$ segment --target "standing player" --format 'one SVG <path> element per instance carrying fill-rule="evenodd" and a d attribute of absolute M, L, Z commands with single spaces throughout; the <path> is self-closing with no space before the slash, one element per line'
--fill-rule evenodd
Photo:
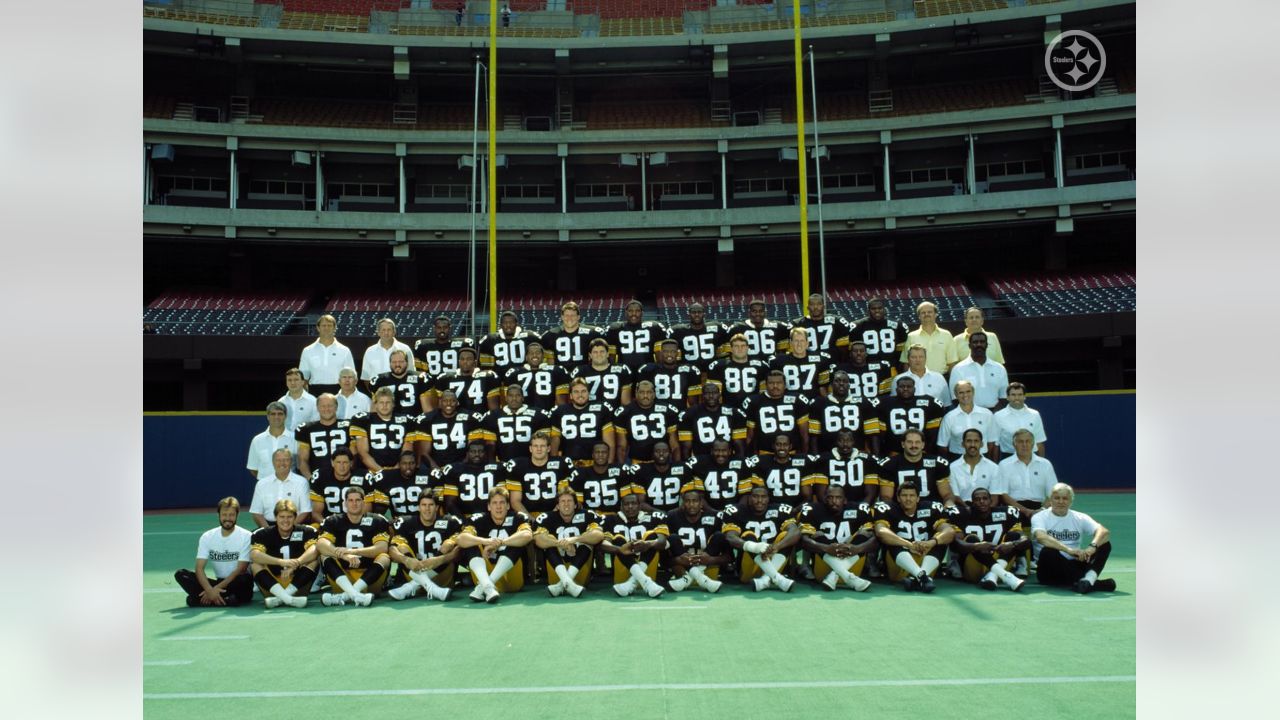
<path fill-rule="evenodd" d="M 415 448 L 422 463 L 436 469 L 461 460 L 465 455 L 468 442 L 474 439 L 484 439 L 481 421 L 483 414 L 460 409 L 458 398 L 452 390 L 444 390 L 441 394 L 436 409 L 416 419 L 417 444 Z"/>
<path fill-rule="evenodd" d="M 886 556 L 893 559 L 893 564 L 889 565 L 889 580 L 896 583 L 902 580 L 905 591 L 933 592 L 935 588 L 932 576 L 938 569 L 947 546 L 955 536 L 955 528 L 951 523 L 955 517 L 953 508 L 949 513 L 939 502 L 926 503 L 921 502 L 917 487 L 912 481 L 906 481 L 897 486 L 897 503 L 879 502 L 874 509 L 876 537 L 885 549 Z"/>
<path fill-rule="evenodd" d="M 779 371 L 783 373 L 786 384 L 787 391 L 805 396 L 811 403 L 826 395 L 831 373 L 834 365 L 830 356 L 820 352 L 809 353 L 807 332 L 804 328 L 796 327 L 791 330 L 786 352 L 773 359 L 770 363 L 770 372 Z"/>
<path fill-rule="evenodd" d="M 678 448 L 677 429 L 680 411 L 672 404 L 655 401 L 654 385 L 647 381 L 640 381 L 636 387 L 636 401 L 618 410 L 613 421 L 617 449 L 616 456 L 621 463 L 647 463 L 653 461 L 653 446 L 660 441 L 667 441 L 669 448 Z M 673 451 L 678 462 L 679 458 L 677 450 Z"/>
<path fill-rule="evenodd" d="M 365 493 L 360 487 L 350 486 L 344 490 L 344 512 L 328 517 L 321 527 L 317 545 L 322 559 L 322 568 L 333 589 L 342 591 L 322 594 L 322 603 L 327 606 L 345 605 L 348 601 L 360 606 L 370 606 L 374 595 L 380 590 L 391 561 L 387 551 L 390 536 L 390 527 L 386 518 L 366 512 Z"/>
<path fill-rule="evenodd" d="M 506 404 L 498 410 L 487 413 L 479 420 L 480 436 L 487 444 L 489 458 L 503 462 L 522 457 L 528 457 L 530 441 L 536 432 L 550 427 L 550 413 L 524 405 L 523 393 L 519 385 L 511 385 L 505 388 Z"/>
<path fill-rule="evenodd" d="M 678 437 L 680 445 L 680 457 L 687 458 L 707 453 L 716 440 L 723 440 L 733 445 L 736 456 L 742 457 L 745 453 L 746 429 L 745 417 L 739 410 L 722 404 L 721 400 L 722 394 L 721 387 L 713 383 L 704 384 L 701 403 L 690 408 L 681 414 L 678 429 Z"/>
<path fill-rule="evenodd" d="M 649 512 L 642 509 L 639 494 L 627 493 L 621 500 L 619 513 L 607 521 L 605 537 L 600 546 L 602 552 L 614 557 L 614 592 L 620 596 L 628 596 L 638 588 L 643 588 L 650 597 L 657 597 L 664 593 L 664 587 L 655 582 L 660 551 L 668 548 L 666 517 L 662 512 Z"/>
<path fill-rule="evenodd" d="M 711 577 L 708 571 L 729 565 L 732 561 L 731 549 L 723 536 L 721 519 L 715 512 L 706 508 L 701 493 L 695 489 L 683 493 L 679 510 L 667 516 L 668 539 L 674 575 L 667 584 L 676 592 L 682 592 L 694 583 L 709 593 L 717 593 L 723 583 Z"/>
<path fill-rule="evenodd" d="M 372 391 L 375 396 L 381 388 L 390 388 L 394 393 L 397 412 L 415 415 L 428 409 L 428 394 L 431 387 L 428 375 L 409 373 L 409 355 L 400 349 L 392 351 L 389 360 L 391 370 L 376 376 L 371 383 Z"/>
<path fill-rule="evenodd" d="M 895 367 L 902 352 L 906 347 L 908 332 L 905 326 L 896 320 L 888 319 L 884 300 L 876 296 L 867 301 L 867 316 L 855 322 L 851 340 L 862 339 L 869 362 L 886 362 Z"/>
<path fill-rule="evenodd" d="M 1069 509 L 1075 496 L 1072 487 L 1064 483 L 1056 483 L 1049 496 L 1050 510 L 1033 515 L 1031 522 L 1032 536 L 1036 544 L 1040 547 L 1037 578 L 1042 585 L 1070 586 L 1077 593 L 1085 594 L 1097 590 L 1109 592 L 1116 590 L 1115 580 L 1098 578 L 1111 551 L 1108 529 L 1086 514 Z M 1083 542 L 1087 537 L 1090 541 L 1087 546 Z"/>
<path fill-rule="evenodd" d="M 835 435 L 835 447 L 825 452 L 809 456 L 809 471 L 815 474 L 812 494 L 819 496 L 829 493 L 832 487 L 840 487 L 848 500 L 857 503 L 874 503 L 879 494 L 877 482 L 878 459 L 856 448 L 854 431 L 842 427 Z"/>
<path fill-rule="evenodd" d="M 499 378 L 505 378 L 508 371 L 512 368 L 518 367 L 525 362 L 529 343 L 539 339 L 535 333 L 523 329 L 518 324 L 518 316 L 512 311 L 508 310 L 501 313 L 499 320 L 499 330 L 480 339 L 477 345 L 482 368 L 493 371 Z"/>
<path fill-rule="evenodd" d="M 398 464 L 400 455 L 406 448 L 413 448 L 413 443 L 419 439 L 412 416 L 398 411 L 394 405 L 394 394 L 391 388 L 383 387 L 375 392 L 373 403 L 374 412 L 353 418 L 349 427 L 349 432 L 357 453 L 368 472 L 377 473 L 384 469 L 392 469 Z"/>
<path fill-rule="evenodd" d="M 174 579 L 187 594 L 186 603 L 187 607 L 210 606 L 235 606 L 251 601 L 253 583 L 247 571 L 250 565 L 251 531 L 237 525 L 240 506 L 237 498 L 228 496 L 220 500 L 217 506 L 219 526 L 203 533 L 199 539 L 194 571 L 182 569 L 175 572 Z M 206 573 L 206 565 L 214 573 L 212 583 Z"/>
<path fill-rule="evenodd" d="M 447 513 L 461 517 L 468 516 L 482 511 L 494 487 L 505 487 L 502 468 L 495 462 L 486 461 L 486 445 L 481 439 L 473 439 L 468 442 L 464 461 L 444 466 L 435 471 L 433 484 L 442 487 L 442 495 Z"/>
<path fill-rule="evenodd" d="M 590 402 L 587 383 L 582 378 L 572 382 L 569 394 L 570 402 L 556 408 L 551 415 L 552 454 L 572 459 L 580 467 L 590 463 L 594 446 L 598 443 L 603 443 L 609 448 L 608 462 L 613 462 L 615 444 L 613 420 L 615 411 L 604 402 Z"/>
<path fill-rule="evenodd" d="M 573 302 L 566 302 L 561 309 L 561 326 L 543 334 L 541 340 L 544 351 L 545 361 L 568 369 L 572 369 L 588 362 L 588 351 L 592 340 L 605 337 L 603 331 L 597 327 L 580 324 L 580 313 L 578 305 Z"/>
<path fill-rule="evenodd" d="M 908 374 L 896 377 L 896 391 L 894 395 L 880 399 L 878 421 L 880 432 L 871 438 L 874 455 L 886 455 L 901 452 L 903 437 L 908 430 L 913 429 L 923 432 L 928 447 L 936 447 L 938 430 L 946 410 L 933 397 L 916 395 L 914 381 Z"/>
<path fill-rule="evenodd" d="M 526 363 L 509 368 L 504 378 L 504 385 L 509 386 L 515 384 L 521 387 L 527 403 L 537 409 L 550 411 L 555 407 L 565 403 L 568 397 L 570 379 L 565 369 L 545 361 L 543 348 L 540 342 L 532 341 L 527 344 Z"/>
<path fill-rule="evenodd" d="M 743 334 L 734 334 L 729 341 L 729 356 L 718 359 L 711 363 L 707 371 L 707 378 L 703 385 L 717 384 L 723 391 L 723 403 L 735 409 L 741 409 L 747 397 L 759 395 L 764 388 L 769 366 L 766 360 L 749 357 L 748 342 Z"/>
<path fill-rule="evenodd" d="M 866 448 L 868 437 L 878 434 L 880 430 L 878 418 L 879 402 L 875 397 L 860 398 L 851 394 L 848 373 L 837 370 L 833 375 L 829 393 L 817 401 L 811 409 L 809 415 L 810 448 L 820 452 L 829 450 L 834 447 L 838 431 L 847 430 L 853 433 L 857 448 Z"/>
<path fill-rule="evenodd" d="M 800 454 L 792 455 L 792 446 L 787 435 L 779 435 L 774 438 L 773 453 L 755 455 L 745 461 L 745 466 L 750 474 L 739 487 L 739 495 L 748 494 L 753 480 L 759 480 L 768 491 L 773 502 L 787 505 L 793 509 L 813 498 L 815 486 L 819 484 L 820 474 L 811 465 L 808 457 Z"/>
<path fill-rule="evenodd" d="M 625 476 L 623 480 L 625 484 L 634 486 L 637 495 L 646 499 L 649 510 L 658 510 L 664 512 L 674 511 L 679 504 L 681 488 L 691 480 L 692 473 L 685 465 L 672 461 L 672 453 L 667 443 L 659 441 L 652 448 L 653 462 L 630 465 L 624 470 Z"/>
<path fill-rule="evenodd" d="M 713 512 L 719 512 L 729 505 L 738 501 L 739 489 L 751 475 L 751 469 L 747 467 L 746 460 L 735 456 L 729 443 L 718 439 L 712 444 L 710 454 L 697 456 L 687 461 L 686 466 L 692 474 L 694 488 L 702 492 L 707 508 Z"/>
<path fill-rule="evenodd" d="M 788 393 L 785 389 L 785 378 L 781 371 L 770 371 L 766 379 L 766 390 L 764 394 L 751 396 L 744 402 L 743 411 L 746 420 L 748 452 L 764 453 L 772 450 L 775 438 L 780 435 L 786 435 L 791 441 L 791 447 L 801 453 L 807 452 L 809 444 L 809 425 L 810 403 L 803 395 Z"/>
<path fill-rule="evenodd" d="M 589 363 L 573 369 L 570 375 L 571 380 L 581 378 L 588 383 L 590 400 L 603 401 L 615 407 L 622 407 L 631 402 L 631 387 L 633 380 L 632 372 L 627 366 L 611 364 L 609 360 L 609 345 L 604 339 L 598 338 L 590 342 Z"/>
<path fill-rule="evenodd" d="M 773 587 L 785 593 L 792 589 L 795 581 L 780 574 L 788 559 L 787 549 L 798 544 L 801 534 L 795 523 L 793 505 L 771 501 L 770 493 L 759 478 L 752 477 L 746 504 L 729 506 L 720 514 L 725 541 L 734 549 L 740 551 L 739 578 L 742 582 L 752 581 L 756 592 Z"/>
<path fill-rule="evenodd" d="M 329 455 L 338 448 L 349 444 L 349 421 L 338 418 L 338 403 L 335 395 L 324 393 L 317 398 L 317 407 L 318 417 L 316 421 L 299 426 L 295 432 L 295 438 L 297 445 L 297 465 L 300 476 L 311 477 L 311 458 L 316 458 L 321 464 L 326 463 Z"/>
<path fill-rule="evenodd" d="M 537 521 L 533 536 L 534 543 L 545 552 L 548 578 L 555 576 L 560 581 L 553 583 L 548 580 L 547 591 L 554 598 L 566 592 L 575 598 L 580 596 L 590 576 L 594 547 L 600 543 L 604 536 L 601 526 L 602 518 L 593 511 L 581 507 L 572 488 L 566 487 L 558 491 L 555 509 L 545 514 Z"/>
<path fill-rule="evenodd" d="M 845 486 L 833 485 L 828 489 L 824 502 L 811 502 L 803 504 L 797 519 L 801 534 L 801 546 L 814 556 L 814 576 L 821 577 L 821 586 L 832 591 L 841 585 L 858 592 L 867 590 L 871 583 L 860 576 L 867 558 L 879 548 L 873 529 L 872 505 L 865 503 L 853 506 L 847 505 Z"/>
<path fill-rule="evenodd" d="M 462 408 L 479 413 L 495 410 L 499 407 L 500 389 L 500 382 L 494 371 L 477 368 L 477 351 L 470 346 L 461 348 L 457 351 L 458 369 L 446 371 L 434 378 L 423 411 L 429 411 L 443 392 L 449 390 L 455 394 Z"/>
<path fill-rule="evenodd" d="M 524 577 L 521 557 L 525 552 L 524 548 L 532 541 L 532 528 L 530 519 L 523 513 L 511 511 L 506 488 L 497 487 L 489 494 L 486 511 L 474 514 L 466 518 L 462 528 L 456 537 L 456 544 L 463 549 L 462 558 L 471 572 L 476 587 L 469 596 L 476 602 L 497 603 L 501 592 L 516 592 L 523 588 Z"/>
<path fill-rule="evenodd" d="M 918 499 L 921 503 L 938 502 L 951 507 L 955 502 L 950 486 L 948 460 L 940 455 L 925 455 L 925 436 L 921 431 L 913 428 L 907 430 L 902 440 L 902 454 L 881 458 L 874 471 L 880 490 L 880 501 L 891 503 L 899 487 L 905 482 L 914 482 Z"/>
<path fill-rule="evenodd" d="M 636 373 L 636 387 L 645 382 L 652 383 L 656 398 L 661 401 L 670 403 L 678 408 L 682 408 L 692 405 L 701 392 L 702 374 L 697 366 L 686 363 L 677 364 L 678 351 L 676 339 L 661 341 L 659 345 L 659 362 L 647 364 Z"/>
<path fill-rule="evenodd" d="M 624 366 L 633 373 L 645 364 L 655 361 L 655 344 L 668 337 L 668 332 L 659 322 L 642 320 L 643 306 L 638 300 L 631 300 L 624 310 L 625 320 L 611 324 L 606 331 L 606 337 L 609 354 L 613 361 Z"/>
<path fill-rule="evenodd" d="M 447 315 L 439 315 L 433 322 L 434 337 L 421 339 L 415 345 L 413 355 L 418 359 L 416 365 L 417 371 L 435 377 L 445 372 L 459 369 L 459 351 L 465 347 L 475 348 L 472 339 L 468 337 L 452 337 L 452 322 Z"/>
<path fill-rule="evenodd" d="M 843 318 L 825 314 L 825 300 L 821 294 L 815 293 L 809 296 L 807 300 L 808 317 L 798 317 L 791 322 L 791 331 L 801 327 L 807 332 L 808 348 L 816 354 L 825 354 L 833 359 L 841 358 L 847 353 L 852 326 Z"/>
<path fill-rule="evenodd" d="M 683 363 L 695 367 L 699 373 L 705 372 L 714 360 L 725 353 L 724 347 L 728 339 L 728 334 L 720 323 L 707 324 L 705 320 L 706 314 L 705 306 L 700 303 L 692 303 L 688 309 L 689 322 L 675 325 L 670 330 L 670 337 L 676 344 L 681 354 Z"/>
<path fill-rule="evenodd" d="M 873 360 L 868 357 L 866 345 L 860 338 L 854 338 L 850 344 L 850 362 L 836 365 L 837 369 L 848 373 L 850 380 L 850 393 L 856 397 L 869 399 L 889 394 L 892 379 L 897 373 L 896 360 Z"/>
<path fill-rule="evenodd" d="M 304 608 L 318 568 L 317 531 L 312 526 L 296 524 L 298 507 L 291 500 L 281 499 L 274 507 L 275 524 L 257 529 L 251 536 L 250 569 L 264 597 L 264 603 L 267 608 L 275 608 L 283 604 L 298 608 Z"/>
<path fill-rule="evenodd" d="M 402 600 L 415 596 L 419 590 L 425 590 L 431 599 L 447 602 L 454 576 L 454 570 L 459 554 L 455 538 L 461 530 L 461 523 L 455 516 L 441 515 L 439 502 L 430 492 L 419 496 L 417 504 L 418 513 L 397 518 L 388 556 L 397 564 L 397 586 L 387 592 L 394 600 Z"/>
<path fill-rule="evenodd" d="M 1030 549 L 1031 541 L 1023 533 L 1020 514 L 1015 508 L 994 504 L 991 493 L 984 487 L 978 487 L 972 491 L 973 503 L 967 510 L 962 511 L 953 523 L 959 531 L 953 543 L 953 553 L 959 555 L 963 578 L 970 583 L 975 582 L 985 590 L 996 590 L 999 582 L 1003 582 L 1016 593 L 1025 582 L 1006 569 L 1010 559 L 1021 557 Z"/>
<path fill-rule="evenodd" d="M 524 513 L 533 519 L 554 509 L 558 487 L 565 483 L 571 483 L 575 475 L 575 469 L 571 460 L 550 457 L 551 436 L 547 430 L 540 430 L 534 434 L 529 443 L 527 457 L 518 457 L 504 464 L 505 487 L 509 490 L 509 499 L 513 511 Z"/>
<path fill-rule="evenodd" d="M 762 299 L 753 299 L 748 306 L 748 317 L 729 328 L 727 334 L 731 337 L 739 334 L 743 335 L 748 344 L 748 353 L 751 358 L 769 362 L 778 351 L 780 345 L 785 344 L 787 328 L 779 323 L 766 318 L 766 307 Z"/>

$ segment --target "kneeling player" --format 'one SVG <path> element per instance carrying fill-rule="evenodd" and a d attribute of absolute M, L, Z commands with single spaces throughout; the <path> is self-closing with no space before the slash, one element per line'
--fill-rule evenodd
<path fill-rule="evenodd" d="M 461 523 L 455 516 L 440 514 L 439 500 L 428 491 L 418 498 L 418 514 L 399 517 L 396 521 L 389 555 L 398 565 L 397 578 L 400 583 L 387 594 L 394 599 L 402 600 L 415 596 L 420 589 L 425 590 L 430 598 L 441 601 L 448 600 L 459 551 L 455 543 L 455 537 L 461 530 Z"/>
<path fill-rule="evenodd" d="M 874 507 L 876 536 L 885 548 L 886 555 L 895 561 L 888 568 L 890 582 L 902 580 L 905 591 L 917 590 L 930 594 L 935 588 L 932 578 L 943 558 L 946 546 L 954 538 L 955 529 L 950 523 L 953 516 L 939 501 L 921 506 L 917 485 L 909 480 L 898 484 L 896 505 L 880 502 Z"/>
<path fill-rule="evenodd" d="M 504 487 L 495 487 L 488 493 L 487 512 L 477 513 L 468 517 L 456 540 L 459 547 L 463 548 L 462 556 L 471 572 L 476 587 L 470 595 L 474 602 L 496 603 L 500 599 L 499 585 L 503 592 L 514 592 L 523 588 L 523 570 L 520 564 L 525 548 L 533 538 L 531 523 L 526 513 L 510 512 L 509 493 Z M 517 572 L 508 574 L 515 567 Z"/>
<path fill-rule="evenodd" d="M 982 487 L 972 490 L 970 509 L 961 512 L 954 524 L 959 531 L 953 543 L 953 553 L 959 554 L 964 580 L 976 583 L 985 590 L 995 590 L 1001 581 L 1016 593 L 1025 582 L 1006 569 L 1010 560 L 1023 556 L 1030 548 L 1030 539 L 1024 535 L 1019 510 L 1002 504 L 996 506 L 989 491 Z"/>
<path fill-rule="evenodd" d="M 683 492 L 680 509 L 668 515 L 667 522 L 674 577 L 668 583 L 672 590 L 679 592 L 688 588 L 691 583 L 695 583 L 709 593 L 716 593 L 723 584 L 711 576 L 708 572 L 728 565 L 732 560 L 731 550 L 722 533 L 722 523 L 717 514 L 704 508 L 702 493 L 696 490 Z"/>
<path fill-rule="evenodd" d="M 834 484 L 828 487 L 824 502 L 806 503 L 801 509 L 798 519 L 802 546 L 814 555 L 815 573 L 824 588 L 834 590 L 841 584 L 855 591 L 866 591 L 871 582 L 859 576 L 869 554 L 873 557 L 879 543 L 874 534 L 871 507 L 867 502 L 851 507 L 847 505 L 845 485 Z"/>
<path fill-rule="evenodd" d="M 329 516 L 321 527 L 317 545 L 322 559 L 322 568 L 332 587 L 342 592 L 322 594 L 322 601 L 325 606 L 344 605 L 349 601 L 361 606 L 370 606 L 374 594 L 380 590 L 390 564 L 390 558 L 387 552 L 390 535 L 390 525 L 384 517 L 366 512 L 365 494 L 362 488 L 350 485 L 343 492 L 345 513 Z M 338 538 L 342 538 L 343 546 L 336 545 Z"/>
<path fill-rule="evenodd" d="M 259 528 L 251 536 L 251 572 L 263 594 L 266 608 L 274 608 L 284 604 L 299 608 L 305 607 L 318 566 L 317 531 L 311 526 L 297 524 L 297 505 L 288 498 L 277 501 L 274 507 L 275 525 Z M 269 570 L 268 567 L 277 567 L 278 571 Z"/>
<path fill-rule="evenodd" d="M 658 561 L 658 552 L 668 548 L 666 519 L 664 514 L 658 511 L 643 511 L 641 505 L 641 494 L 633 487 L 623 488 L 619 513 L 613 517 L 600 548 L 603 552 L 614 556 L 614 592 L 624 597 L 633 593 L 637 587 L 643 588 L 650 597 L 659 597 L 665 590 L 655 581 Z"/>
<path fill-rule="evenodd" d="M 731 505 L 721 512 L 725 542 L 741 552 L 739 575 L 741 582 L 752 581 L 757 592 L 773 587 L 789 593 L 795 581 L 784 576 L 780 572 L 787 562 L 787 549 L 798 544 L 801 534 L 795 526 L 794 511 L 791 505 L 784 503 L 770 503 L 770 492 L 761 479 L 753 477 L 749 482 L 751 488 L 746 505 Z"/>
<path fill-rule="evenodd" d="M 604 536 L 601 526 L 601 518 L 594 511 L 582 508 L 578 502 L 574 489 L 566 482 L 558 492 L 555 509 L 540 518 L 533 536 L 534 543 L 544 551 L 548 568 L 548 593 L 555 598 L 567 591 L 573 597 L 580 596 L 590 575 L 594 546 L 599 544 Z M 553 574 L 560 579 L 553 584 L 550 579 Z"/>

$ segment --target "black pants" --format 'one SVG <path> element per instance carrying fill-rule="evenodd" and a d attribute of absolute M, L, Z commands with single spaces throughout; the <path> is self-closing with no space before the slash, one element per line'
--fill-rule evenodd
<path fill-rule="evenodd" d="M 562 564 L 574 567 L 580 568 L 591 563 L 593 552 L 592 547 L 584 545 L 577 545 L 574 554 L 568 555 L 557 548 L 552 548 L 544 549 L 546 560 L 552 567 Z"/>
<path fill-rule="evenodd" d="M 221 591 L 221 595 L 227 605 L 232 606 L 251 602 L 253 590 L 253 582 L 249 573 L 245 572 L 238 575 Z M 197 607 L 202 606 L 200 600 L 203 590 L 195 573 L 186 569 L 182 569 L 175 572 L 175 580 L 187 594 L 186 602 L 189 607 Z M 221 580 L 215 580 L 214 584 Z"/>
<path fill-rule="evenodd" d="M 1080 579 L 1091 569 L 1100 576 L 1111 551 L 1111 544 L 1107 542 L 1097 548 L 1090 563 L 1063 557 L 1059 551 L 1044 548 L 1040 554 L 1037 570 L 1037 579 L 1041 585 L 1070 586 Z"/>
<path fill-rule="evenodd" d="M 979 552 L 967 553 L 957 548 L 955 552 L 956 556 L 960 557 L 962 562 L 964 557 L 971 555 L 981 564 L 989 567 L 993 565 L 996 559 L 1012 560 L 1024 554 L 1029 545 L 1030 540 L 1018 532 L 1011 532 L 1004 536 L 1003 543 L 1014 543 L 1016 547 L 1009 557 L 1000 556 L 998 559 L 996 552 Z M 965 538 L 965 542 L 973 544 L 980 542 L 980 538 L 976 535 L 971 535 Z"/>

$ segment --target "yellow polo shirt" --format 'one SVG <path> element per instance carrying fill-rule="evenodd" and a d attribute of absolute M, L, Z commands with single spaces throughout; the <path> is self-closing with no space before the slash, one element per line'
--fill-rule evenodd
<path fill-rule="evenodd" d="M 948 371 L 950 365 L 956 363 L 959 359 L 956 355 L 956 350 L 952 334 L 948 331 L 937 325 L 933 333 L 925 333 L 920 327 L 908 333 L 906 344 L 900 356 L 900 361 L 906 364 L 908 351 L 912 345 L 919 344 L 925 347 L 927 352 L 926 359 L 926 368 L 945 375 Z"/>
<path fill-rule="evenodd" d="M 985 328 L 981 331 L 986 335 L 988 343 L 987 358 L 1004 365 L 1005 361 L 999 339 L 995 333 Z M 968 358 L 970 353 L 968 344 L 969 336 L 968 328 L 963 332 L 952 337 L 955 347 L 956 362 Z"/>

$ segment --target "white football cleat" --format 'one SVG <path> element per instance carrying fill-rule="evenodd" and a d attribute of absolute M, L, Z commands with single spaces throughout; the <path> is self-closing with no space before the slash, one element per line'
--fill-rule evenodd
<path fill-rule="evenodd" d="M 687 574 L 679 577 L 672 577 L 668 582 L 668 584 L 673 591 L 681 592 L 687 589 L 692 582 L 692 578 Z"/>
<path fill-rule="evenodd" d="M 344 606 L 348 600 L 346 594 L 322 593 L 322 604 L 326 606 Z"/>
<path fill-rule="evenodd" d="M 753 584 L 756 592 L 760 592 L 769 588 L 772 584 L 770 579 L 766 576 L 761 576 L 753 579 Z"/>
<path fill-rule="evenodd" d="M 282 603 L 282 601 L 278 596 L 271 595 L 264 598 L 264 603 L 266 608 L 271 609 L 279 607 Z"/>
<path fill-rule="evenodd" d="M 632 594 L 635 588 L 635 584 L 634 581 L 615 584 L 613 586 L 614 592 L 620 597 L 626 597 Z"/>

